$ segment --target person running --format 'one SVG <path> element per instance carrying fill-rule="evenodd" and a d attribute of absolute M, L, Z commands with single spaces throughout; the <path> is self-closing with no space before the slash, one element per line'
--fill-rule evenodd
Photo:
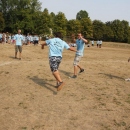
<path fill-rule="evenodd" d="M 48 45 L 49 47 L 49 60 L 50 68 L 52 72 L 52 73 L 55 78 L 57 82 L 57 91 L 61 90 L 63 85 L 64 85 L 64 84 L 63 80 L 62 80 L 58 70 L 60 64 L 62 59 L 62 53 L 64 48 L 68 50 L 76 52 L 76 50 L 72 47 L 69 46 L 66 42 L 62 40 L 62 36 L 61 32 L 58 32 L 54 33 L 54 35 L 56 37 L 47 40 L 45 41 L 41 44 L 41 48 L 44 49 L 44 45 Z"/>
<path fill-rule="evenodd" d="M 18 30 L 18 35 L 17 33 L 14 37 L 15 43 L 15 59 L 17 59 L 17 53 L 19 50 L 19 60 L 21 60 L 22 47 L 22 43 L 23 37 L 21 34 L 21 30 Z"/>
<path fill-rule="evenodd" d="M 74 39 L 75 44 L 76 42 L 77 47 L 77 51 L 75 56 L 73 66 L 74 64 L 74 75 L 70 78 L 77 78 L 77 73 L 78 67 L 80 69 L 79 73 L 85 72 L 84 71 L 84 70 L 79 64 L 80 61 L 83 56 L 84 49 L 85 43 L 89 43 L 88 42 L 85 38 L 84 39 L 81 33 L 78 33 L 78 39 L 76 40 Z"/>

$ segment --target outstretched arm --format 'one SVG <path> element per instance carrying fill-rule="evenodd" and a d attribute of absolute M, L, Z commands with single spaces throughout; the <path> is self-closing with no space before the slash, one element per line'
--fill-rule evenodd
<path fill-rule="evenodd" d="M 76 52 L 78 51 L 74 48 L 72 47 L 71 46 L 68 50 Z"/>
<path fill-rule="evenodd" d="M 47 45 L 45 41 L 44 40 L 42 44 L 41 42 L 41 49 L 44 49 L 44 46 Z"/>

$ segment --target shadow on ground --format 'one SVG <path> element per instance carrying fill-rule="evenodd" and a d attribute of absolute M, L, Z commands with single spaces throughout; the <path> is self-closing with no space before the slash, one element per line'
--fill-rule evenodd
<path fill-rule="evenodd" d="M 124 78 L 117 76 L 109 74 L 101 73 L 98 74 L 104 75 L 110 78 L 110 79 L 114 79 L 115 78 L 120 80 L 124 80 Z"/>
<path fill-rule="evenodd" d="M 60 72 L 67 76 L 68 77 L 72 76 L 72 73 L 71 72 L 67 72 L 63 70 L 59 70 L 59 72 Z"/>
<path fill-rule="evenodd" d="M 55 88 L 55 86 L 51 84 L 50 83 L 51 81 L 38 78 L 40 77 L 35 76 L 31 77 L 28 78 L 30 79 L 35 83 L 43 87 L 44 87 L 49 90 L 53 92 L 54 96 L 55 95 L 57 94 L 58 93 L 51 88 L 51 87 Z M 48 83 L 48 82 L 49 82 L 49 83 Z"/>

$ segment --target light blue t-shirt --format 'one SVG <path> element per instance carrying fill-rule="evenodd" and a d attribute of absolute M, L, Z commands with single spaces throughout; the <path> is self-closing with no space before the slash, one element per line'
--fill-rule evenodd
<path fill-rule="evenodd" d="M 14 40 L 16 40 L 16 45 L 22 45 L 23 36 L 21 34 L 17 34 L 14 36 Z"/>
<path fill-rule="evenodd" d="M 55 56 L 59 56 L 62 57 L 62 53 L 64 48 L 67 49 L 71 48 L 70 47 L 67 43 L 59 38 L 51 38 L 53 39 L 46 40 L 46 43 L 49 47 L 49 57 Z"/>
<path fill-rule="evenodd" d="M 2 38 L 2 34 L 0 32 L 0 40 Z"/>
<path fill-rule="evenodd" d="M 98 42 L 100 43 L 98 44 L 102 44 L 102 40 Z"/>
<path fill-rule="evenodd" d="M 76 40 L 77 50 L 76 55 L 83 56 L 84 48 L 85 44 L 83 40 L 82 39 L 78 39 Z"/>
<path fill-rule="evenodd" d="M 34 36 L 34 40 L 37 41 L 39 40 L 39 37 L 38 36 Z"/>

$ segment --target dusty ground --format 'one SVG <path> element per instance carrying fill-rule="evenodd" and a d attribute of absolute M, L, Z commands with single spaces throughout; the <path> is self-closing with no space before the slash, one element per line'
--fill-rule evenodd
<path fill-rule="evenodd" d="M 61 76 L 66 83 L 62 90 L 58 92 L 55 87 L 55 80 L 52 75 L 48 63 L 48 46 L 43 50 L 40 49 L 40 46 L 23 46 L 23 60 L 14 59 L 14 46 L 9 44 L 3 45 L 0 44 L 0 130 L 130 130 L 130 82 L 125 81 L 124 79 L 130 77 L 130 63 L 127 62 L 128 57 L 130 57 L 130 45 L 108 43 L 104 43 L 104 46 L 100 49 L 95 46 L 90 48 L 86 47 L 85 50 L 84 56 L 81 63 L 85 68 L 85 72 L 79 75 L 77 79 L 68 79 L 69 76 L 73 75 L 73 65 L 74 52 L 72 52 L 65 50 L 63 54 L 63 59 L 59 69 Z"/>

